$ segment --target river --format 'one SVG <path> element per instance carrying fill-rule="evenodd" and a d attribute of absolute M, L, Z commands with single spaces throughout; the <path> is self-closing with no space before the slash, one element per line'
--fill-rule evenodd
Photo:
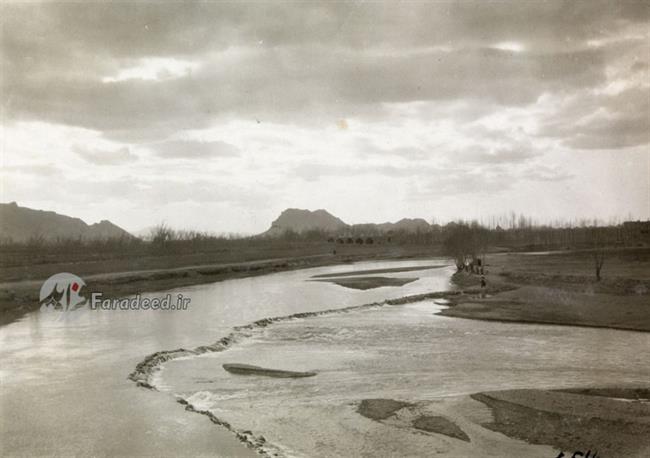
<path fill-rule="evenodd" d="M 74 320 L 59 320 L 49 314 L 35 312 L 0 328 L 0 454 L 6 456 L 64 455 L 91 456 L 175 456 L 254 455 L 227 431 L 212 424 L 206 417 L 188 413 L 172 397 L 138 387 L 126 377 L 146 355 L 161 350 L 196 346 L 212 342 L 229 333 L 232 327 L 266 317 L 356 305 L 394 297 L 447 288 L 450 272 L 447 268 L 393 275 L 416 276 L 421 279 L 403 286 L 362 291 L 343 288 L 329 283 L 304 281 L 314 275 L 354 269 L 369 269 L 418 265 L 443 264 L 443 260 L 425 261 L 363 262 L 352 265 L 322 267 L 226 281 L 174 290 L 192 299 L 187 311 L 76 311 Z M 148 295 L 159 298 L 163 293 Z"/>
<path fill-rule="evenodd" d="M 441 305 L 430 300 L 398 306 L 386 306 L 279 322 L 255 331 L 225 351 L 169 361 L 154 379 L 159 392 L 139 388 L 126 378 L 140 360 L 156 351 L 209 344 L 230 333 L 233 327 L 263 318 L 366 304 L 419 293 L 448 290 L 453 267 L 385 274 L 392 277 L 419 278 L 402 286 L 362 290 L 349 289 L 332 283 L 308 281 L 315 275 L 355 270 L 444 265 L 443 259 L 421 261 L 366 262 L 301 270 L 175 289 L 192 299 L 187 311 L 79 311 L 73 320 L 56 320 L 49 314 L 35 312 L 0 329 L 2 427 L 0 441 L 2 455 L 163 456 L 254 456 L 230 432 L 211 423 L 208 417 L 185 411 L 175 400 L 178 396 L 232 424 L 234 428 L 262 435 L 277 451 L 289 456 L 352 456 L 429 455 L 433 449 L 444 456 L 471 456 L 472 451 L 427 435 L 386 426 L 360 416 L 354 409 L 363 398 L 391 398 L 410 401 L 444 400 L 479 391 L 511 388 L 641 384 L 650 378 L 645 354 L 650 345 L 649 334 L 602 329 L 497 323 L 436 316 Z M 281 369 L 318 372 L 315 377 L 294 380 L 239 376 L 223 371 L 222 363 L 252 364 Z M 527 455 L 549 456 L 548 449 L 519 444 Z M 494 442 L 492 437 L 485 438 L 487 448 Z"/>

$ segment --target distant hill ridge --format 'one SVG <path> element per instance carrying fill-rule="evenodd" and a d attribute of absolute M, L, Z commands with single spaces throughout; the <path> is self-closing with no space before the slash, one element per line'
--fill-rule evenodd
<path fill-rule="evenodd" d="M 408 232 L 428 231 L 431 227 L 428 222 L 420 218 L 411 219 L 407 218 L 402 219 L 395 223 L 388 222 L 379 224 L 374 223 L 350 225 L 323 209 L 313 211 L 302 209 L 289 208 L 283 211 L 277 219 L 272 222 L 270 229 L 260 235 L 262 236 L 273 237 L 280 236 L 289 231 L 300 233 L 311 231 L 321 231 L 330 234 L 362 233 L 371 234 L 403 231 Z"/>
<path fill-rule="evenodd" d="M 16 202 L 0 204 L 0 237 L 3 241 L 24 242 L 34 238 L 42 238 L 46 240 L 63 239 L 73 239 L 80 238 L 88 240 L 128 237 L 133 237 L 131 234 L 107 220 L 103 220 L 98 223 L 89 225 L 80 219 L 56 213 L 52 211 L 37 210 L 18 206 Z"/>
<path fill-rule="evenodd" d="M 89 240 L 129 237 L 135 236 L 107 220 L 89 225 L 80 219 L 64 215 L 51 211 L 39 210 L 18 206 L 16 202 L 0 203 L 0 241 L 25 242 L 33 238 L 42 238 L 46 240 L 82 238 L 80 239 Z M 419 218 L 413 219 L 405 218 L 393 223 L 389 222 L 378 224 L 373 223 L 350 225 L 323 209 L 313 211 L 302 209 L 290 208 L 283 211 L 277 219 L 272 222 L 270 229 L 259 235 L 266 237 L 279 237 L 289 231 L 301 234 L 313 230 L 324 232 L 331 235 L 364 234 L 371 235 L 402 231 L 412 233 L 428 231 L 431 227 L 424 219 Z"/>

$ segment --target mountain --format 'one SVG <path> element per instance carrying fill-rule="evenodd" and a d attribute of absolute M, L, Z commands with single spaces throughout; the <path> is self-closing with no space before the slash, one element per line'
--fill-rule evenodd
<path fill-rule="evenodd" d="M 411 219 L 405 218 L 395 223 L 390 222 L 379 224 L 370 223 L 350 225 L 323 209 L 314 211 L 298 209 L 287 209 L 271 224 L 271 228 L 260 235 L 273 237 L 281 235 L 288 231 L 303 233 L 310 230 L 319 230 L 334 235 L 345 235 L 349 234 L 368 235 L 380 234 L 390 232 L 408 232 L 412 233 L 429 231 L 431 227 L 428 222 L 421 218 Z"/>
<path fill-rule="evenodd" d="M 311 230 L 319 230 L 329 232 L 336 232 L 345 229 L 348 225 L 325 210 L 321 210 L 312 211 L 292 208 L 284 210 L 276 220 L 272 222 L 271 228 L 261 235 L 266 236 L 278 236 L 290 231 L 301 233 Z"/>
<path fill-rule="evenodd" d="M 408 218 L 404 218 L 395 223 L 385 223 L 377 225 L 379 229 L 383 232 L 393 231 L 397 232 L 401 231 L 408 232 L 428 231 L 431 227 L 428 222 L 423 219 L 419 218 L 412 219 Z"/>
<path fill-rule="evenodd" d="M 133 237 L 129 233 L 109 221 L 105 220 L 95 224 L 89 225 L 80 219 L 63 215 L 50 211 L 37 210 L 19 206 L 14 202 L 6 204 L 0 204 L 0 239 L 5 241 L 24 242 L 32 238 L 42 237 L 48 240 L 63 238 L 101 239 L 127 237 Z"/>

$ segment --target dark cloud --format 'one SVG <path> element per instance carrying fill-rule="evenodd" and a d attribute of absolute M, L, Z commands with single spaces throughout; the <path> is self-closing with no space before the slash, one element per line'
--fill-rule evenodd
<path fill-rule="evenodd" d="M 585 125 L 578 128 L 570 138 L 564 142 L 569 146 L 576 149 L 617 149 L 637 146 L 650 143 L 650 119 L 648 112 L 625 115 L 615 115 L 611 117 L 604 116 L 594 120 Z"/>
<path fill-rule="evenodd" d="M 580 149 L 615 149 L 631 147 L 650 143 L 650 88 L 634 86 L 614 94 L 588 92 L 579 94 L 559 109 L 554 115 L 543 122 L 540 134 L 561 139 L 569 147 Z"/>
<path fill-rule="evenodd" d="M 390 2 L 310 2 L 306 3 L 286 2 L 261 3 L 231 2 L 115 2 L 84 4 L 61 2 L 32 5 L 12 5 L 3 9 L 8 18 L 8 32 L 18 33 L 39 47 L 43 41 L 64 42 L 72 45 L 72 52 L 85 47 L 97 50 L 102 55 L 124 58 L 146 55 L 173 56 L 200 54 L 208 50 L 223 49 L 239 45 L 261 44 L 273 47 L 299 44 L 354 48 L 434 46 L 442 44 L 474 45 L 492 41 L 524 40 L 536 45 L 548 45 L 556 49 L 558 41 L 569 43 L 598 37 L 629 22 L 647 22 L 650 8 L 644 0 L 629 0 L 618 2 L 602 0 L 526 2 L 486 2 L 477 0 L 458 2 L 411 2 L 407 5 Z"/>
<path fill-rule="evenodd" d="M 563 93 L 603 82 L 606 57 L 603 50 L 587 48 L 585 40 L 603 38 L 647 17 L 647 5 L 642 2 L 506 2 L 409 3 L 409 7 L 388 3 L 253 4 L 212 2 L 182 3 L 139 2 L 84 5 L 61 3 L 4 6 L 2 56 L 5 71 L 1 86 L 7 119 L 37 119 L 99 130 L 108 136 L 127 141 L 149 141 L 185 128 L 203 128 L 219 116 L 258 117 L 292 123 L 321 122 L 321 117 L 364 115 L 381 111 L 388 103 L 471 99 L 504 105 L 527 105 L 546 92 Z M 201 64 L 188 75 L 152 81 L 134 79 L 103 84 L 101 80 L 150 57 L 184 59 Z M 517 53 L 488 47 L 502 41 L 519 41 L 528 51 Z"/>
<path fill-rule="evenodd" d="M 601 52 L 596 50 L 548 55 L 481 49 L 450 53 L 435 51 L 414 55 L 377 56 L 323 49 L 315 55 L 311 49 L 293 48 L 272 52 L 241 53 L 235 65 L 228 68 L 208 65 L 186 77 L 153 82 L 135 79 L 112 83 L 103 83 L 99 80 L 65 79 L 8 78 L 6 93 L 11 94 L 8 112 L 19 118 L 43 118 L 56 122 L 99 130 L 110 136 L 125 138 L 124 133 L 141 131 L 141 138 L 156 138 L 161 132 L 203 127 L 219 115 L 237 116 L 247 118 L 283 119 L 298 123 L 318 122 L 323 114 L 331 118 L 342 111 L 353 115 L 375 110 L 388 103 L 470 98 L 507 105 L 532 103 L 544 91 L 559 91 L 593 85 L 602 81 L 604 64 Z"/>
<path fill-rule="evenodd" d="M 235 146 L 225 142 L 217 141 L 206 142 L 186 140 L 173 140 L 150 145 L 159 157 L 168 158 L 193 159 L 204 159 L 218 157 L 235 157 L 240 155 L 239 149 Z"/>

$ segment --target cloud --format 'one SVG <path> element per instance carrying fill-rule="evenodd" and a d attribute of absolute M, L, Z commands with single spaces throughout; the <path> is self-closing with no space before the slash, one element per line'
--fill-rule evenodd
<path fill-rule="evenodd" d="M 578 127 L 571 137 L 565 141 L 567 145 L 576 149 L 618 149 L 636 146 L 650 143 L 650 119 L 645 112 L 631 114 L 603 115 L 595 117 L 587 123 Z"/>
<path fill-rule="evenodd" d="M 276 49 L 273 53 L 241 51 L 226 68 L 218 61 L 211 65 L 206 64 L 189 76 L 151 82 L 137 78 L 105 85 L 101 80 L 72 75 L 68 78 L 8 78 L 6 92 L 13 95 L 8 112 L 18 118 L 44 118 L 51 121 L 103 131 L 107 136 L 120 139 L 130 131 L 143 138 L 155 138 L 160 131 L 203 127 L 219 116 L 259 117 L 302 124 L 319 121 L 324 116 L 330 118 L 343 111 L 358 116 L 380 108 L 382 104 L 467 98 L 508 105 L 532 104 L 542 92 L 564 90 L 602 83 L 604 76 L 604 60 L 601 50 L 590 50 L 553 54 L 512 53 L 485 49 L 461 49 L 453 53 L 430 52 L 414 55 L 378 55 L 325 48 L 316 51 L 303 48 Z"/>
<path fill-rule="evenodd" d="M 526 168 L 521 174 L 521 177 L 526 180 L 540 181 L 545 182 L 557 182 L 572 179 L 574 175 L 557 167 L 552 167 L 541 165 L 537 165 Z"/>
<path fill-rule="evenodd" d="M 293 168 L 292 175 L 299 177 L 304 180 L 309 181 L 317 181 L 322 177 L 332 176 L 341 177 L 351 177 L 376 172 L 377 170 L 371 170 L 368 168 L 363 168 L 356 166 L 351 166 L 321 163 L 302 163 Z"/>
<path fill-rule="evenodd" d="M 456 163 L 485 164 L 513 164 L 526 162 L 531 159 L 539 156 L 539 153 L 533 150 L 531 145 L 526 146 L 522 145 L 511 145 L 488 149 L 480 145 L 473 145 L 456 152 L 450 156 L 450 160 Z"/>
<path fill-rule="evenodd" d="M 402 158 L 408 160 L 412 160 L 425 159 L 431 156 L 432 152 L 420 145 L 414 145 L 410 146 L 404 145 L 399 146 L 395 145 L 395 141 L 388 145 L 379 145 L 377 141 L 366 136 L 354 139 L 351 143 L 351 149 L 358 153 L 359 157 L 363 158 L 378 159 L 389 159 Z"/>
<path fill-rule="evenodd" d="M 530 41 L 552 47 L 559 42 L 569 43 L 603 36 L 608 30 L 616 31 L 627 23 L 648 21 L 649 5 L 641 1 L 610 2 L 606 0 L 571 2 L 559 1 L 492 4 L 478 1 L 445 3 L 433 2 L 412 3 L 408 8 L 386 2 L 369 4 L 335 2 L 298 4 L 291 2 L 260 3 L 253 5 L 235 2 L 204 2 L 188 4 L 153 2 L 124 3 L 117 6 L 110 4 L 94 4 L 88 5 L 53 3 L 30 8 L 12 5 L 6 9 L 12 25 L 30 16 L 36 29 L 41 29 L 57 43 L 63 38 L 77 47 L 83 45 L 123 58 L 146 54 L 165 56 L 200 54 L 209 49 L 224 49 L 229 46 L 253 43 L 275 47 L 299 44 L 359 47 L 395 45 L 401 47 L 440 45 L 459 42 L 466 44 Z M 31 42 L 38 42 L 41 35 L 31 36 Z"/>
<path fill-rule="evenodd" d="M 100 177 L 94 178 L 80 177 L 69 181 L 65 188 L 52 186 L 48 176 L 38 176 L 33 180 L 17 182 L 18 195 L 21 201 L 32 200 L 27 198 L 28 193 L 38 191 L 39 200 L 46 199 L 53 201 L 62 200 L 79 203 L 85 203 L 98 200 L 123 201 L 131 205 L 146 206 L 150 207 L 161 204 L 190 202 L 199 203 L 226 203 L 256 207 L 268 201 L 268 192 L 253 183 L 246 184 L 200 179 L 189 181 L 177 178 L 144 177 L 132 175 L 121 175 L 113 177 Z M 47 195 L 43 196 L 43 189 L 48 189 Z"/>
<path fill-rule="evenodd" d="M 468 99 L 505 105 L 531 104 L 544 92 L 568 91 L 604 82 L 607 48 L 587 46 L 587 40 L 601 37 L 603 28 L 616 32 L 644 18 L 646 8 L 634 5 L 612 6 L 605 3 L 567 5 L 563 3 L 489 4 L 412 4 L 407 11 L 389 4 L 357 5 L 241 5 L 209 3 L 186 5 L 155 3 L 84 5 L 8 5 L 2 63 L 6 63 L 3 94 L 11 94 L 5 104 L 9 119 L 38 119 L 95 129 L 116 140 L 149 141 L 173 131 L 206 127 L 218 117 L 263 118 L 287 123 L 302 124 L 374 114 L 387 104 Z M 500 43 L 521 43 L 521 53 L 499 48 Z"/>
<path fill-rule="evenodd" d="M 477 170 L 457 169 L 442 171 L 436 174 L 429 175 L 426 180 L 422 180 L 420 184 L 413 184 L 410 190 L 408 198 L 420 201 L 425 200 L 439 199 L 448 196 L 495 195 L 511 188 L 516 183 L 517 179 L 509 174 L 502 168 L 495 168 L 486 170 Z"/>
<path fill-rule="evenodd" d="M 650 86 L 643 87 L 633 86 L 616 93 L 596 92 L 583 92 L 576 95 L 541 123 L 540 134 L 561 139 L 565 145 L 577 149 L 621 149 L 650 143 Z"/>
<path fill-rule="evenodd" d="M 235 157 L 240 155 L 239 149 L 235 146 L 225 142 L 219 141 L 212 141 L 176 140 L 171 140 L 151 145 L 152 148 L 159 157 L 166 158 L 189 159 L 202 159 L 218 157 Z"/>
<path fill-rule="evenodd" d="M 102 83 L 115 83 L 133 79 L 158 81 L 177 78 L 189 75 L 194 70 L 198 67 L 197 63 L 168 58 L 144 58 L 139 60 L 136 64 L 130 67 L 120 69 L 116 75 L 102 78 Z"/>
<path fill-rule="evenodd" d="M 137 156 L 132 153 L 128 147 L 122 147 L 118 149 L 110 150 L 89 148 L 78 145 L 73 146 L 73 151 L 85 160 L 95 165 L 118 165 L 138 160 Z"/>
<path fill-rule="evenodd" d="M 385 164 L 375 164 L 371 163 L 357 164 L 340 164 L 314 163 L 302 163 L 292 169 L 292 174 L 301 178 L 307 181 L 316 181 L 325 177 L 351 177 L 365 175 L 377 175 L 396 178 L 423 176 L 427 176 L 445 173 L 449 171 L 431 166 L 415 165 L 396 166 Z"/>
<path fill-rule="evenodd" d="M 115 209 L 140 204 L 132 218 L 206 204 L 213 212 L 199 217 L 220 222 L 222 213 L 242 219 L 245 210 L 270 202 L 263 211 L 304 203 L 319 208 L 330 202 L 349 214 L 370 214 L 368 202 L 381 201 L 386 213 L 434 211 L 436 196 L 463 196 L 468 211 L 503 207 L 503 192 L 517 185 L 517 195 L 509 194 L 506 205 L 516 202 L 524 211 L 540 193 L 557 196 L 547 212 L 583 210 L 594 187 L 635 178 L 641 185 L 611 195 L 609 209 L 622 202 L 639 215 L 647 213 L 647 188 L 638 176 L 640 159 L 624 169 L 632 150 L 640 151 L 649 141 L 648 32 L 648 2 L 575 1 L 571 2 L 414 2 L 407 8 L 393 2 L 280 2 L 251 4 L 244 2 L 144 2 L 76 4 L 61 2 L 3 4 L 0 89 L 5 135 L 5 166 L 45 167 L 55 154 L 56 164 L 76 179 L 86 176 L 75 167 L 80 158 L 93 165 L 93 182 L 82 181 L 97 199 L 110 200 Z M 3 173 L 3 190 L 18 200 L 38 200 L 47 179 L 18 168 Z M 59 201 L 80 201 L 79 187 L 58 190 Z M 126 164 L 133 177 L 119 177 L 122 168 L 100 166 Z M 571 184 L 577 197 L 570 201 L 562 197 Z M 412 208 L 407 193 L 423 198 Z M 148 226 L 152 221 L 134 221 L 135 225 Z M 458 212 L 458 198 L 448 212 Z"/>

